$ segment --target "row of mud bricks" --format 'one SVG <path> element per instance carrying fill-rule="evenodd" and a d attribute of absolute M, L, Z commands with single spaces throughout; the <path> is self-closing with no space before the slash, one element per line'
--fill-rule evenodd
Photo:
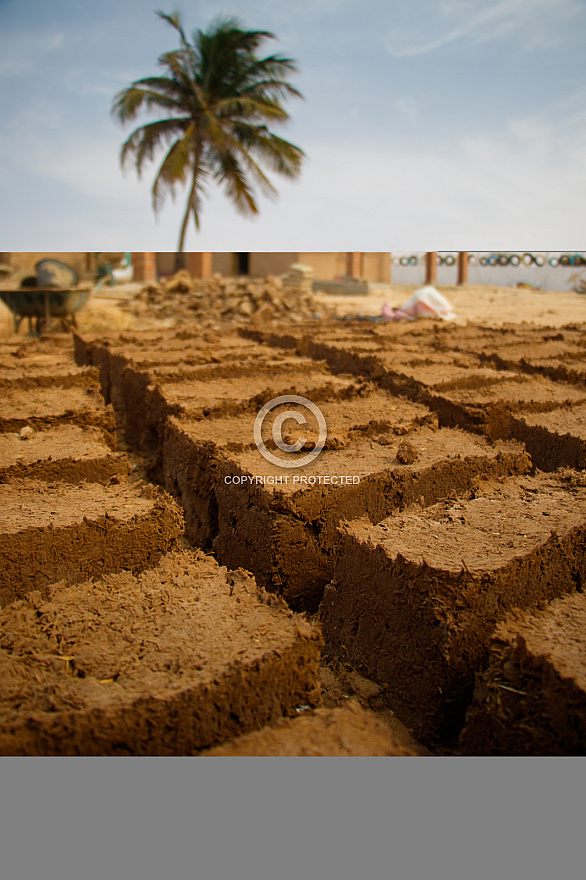
<path fill-rule="evenodd" d="M 586 573 L 586 331 L 576 326 L 554 331 L 522 325 L 498 329 L 453 327 L 426 322 L 413 326 L 322 323 L 300 329 L 219 335 L 188 330 L 137 334 L 113 339 L 75 338 L 77 364 L 97 367 L 104 399 L 113 406 L 127 443 L 147 460 L 149 476 L 175 498 L 184 512 L 186 538 L 232 571 L 239 568 L 252 572 L 260 588 L 283 599 L 294 612 L 313 614 L 323 633 L 325 659 L 346 664 L 382 687 L 388 706 L 433 751 L 469 754 L 584 754 L 586 742 L 586 601 L 581 587 Z M 279 395 L 300 395 L 318 405 L 328 425 L 328 438 L 322 455 L 284 482 L 282 469 L 261 458 L 252 433 L 258 409 Z"/>
<path fill-rule="evenodd" d="M 38 344 L 6 343 L 0 353 L 0 491 L 1 623 L 0 751 L 4 753 L 153 754 L 237 753 L 390 754 L 404 752 L 366 712 L 318 709 L 320 654 L 377 682 L 390 709 L 433 751 L 469 754 L 584 754 L 586 740 L 585 555 L 586 515 L 586 332 L 574 326 L 556 332 L 522 325 L 495 330 L 419 324 L 402 326 L 335 322 L 290 330 L 225 334 L 162 330 L 108 338 L 75 337 L 75 366 L 69 339 Z M 322 455 L 283 482 L 283 469 L 266 462 L 256 447 L 252 428 L 259 408 L 279 395 L 301 395 L 320 407 L 329 431 Z M 114 412 L 126 446 L 139 454 L 154 485 L 139 484 L 126 455 L 114 451 Z"/>
<path fill-rule="evenodd" d="M 381 721 L 355 704 L 343 710 L 321 707 L 319 669 L 322 640 L 318 627 L 257 584 L 250 572 L 220 566 L 214 557 L 185 539 L 183 510 L 166 491 L 142 479 L 137 458 L 116 449 L 116 426 L 112 407 L 103 401 L 96 367 L 75 364 L 72 338 L 67 335 L 34 341 L 14 336 L 0 343 L 0 755 L 405 754 Z M 146 408 L 148 400 L 136 397 L 135 405 Z"/>

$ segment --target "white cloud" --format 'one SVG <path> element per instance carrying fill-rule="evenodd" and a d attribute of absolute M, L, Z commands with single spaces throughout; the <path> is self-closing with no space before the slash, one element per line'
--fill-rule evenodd
<path fill-rule="evenodd" d="M 262 201 L 260 215 L 254 222 L 238 217 L 225 197 L 216 190 L 203 206 L 201 234 L 190 231 L 187 248 L 209 250 L 462 250 L 510 249 L 579 250 L 583 245 L 583 206 L 586 202 L 586 181 L 582 172 L 586 159 L 586 137 L 557 146 L 553 129 L 540 122 L 540 137 L 536 140 L 536 123 L 529 120 L 512 126 L 500 136 L 478 135 L 454 147 L 420 144 L 416 149 L 389 148 L 382 144 L 338 143 L 334 151 L 328 143 L 309 146 L 310 161 L 300 184 L 278 184 L 280 198 L 274 203 Z M 38 174 L 80 194 L 79 205 L 91 199 L 92 210 L 80 225 L 78 209 L 67 211 L 57 202 L 52 228 L 36 228 L 34 216 L 26 222 L 37 249 L 62 249 L 63 241 L 80 250 L 125 248 L 162 250 L 175 248 L 184 196 L 165 207 L 157 224 L 150 205 L 150 175 L 139 183 L 132 174 L 122 180 L 117 163 L 117 143 L 95 143 L 78 141 L 36 156 Z M 11 228 L 1 234 L 7 250 L 27 249 L 26 241 L 16 240 Z"/>
<path fill-rule="evenodd" d="M 397 57 L 417 56 L 431 52 L 458 41 L 467 41 L 482 43 L 514 37 L 527 48 L 538 48 L 557 44 L 566 36 L 565 28 L 571 21 L 585 12 L 583 4 L 577 0 L 504 0 L 490 5 L 483 0 L 468 0 L 468 2 L 446 2 L 439 7 L 445 21 L 442 28 L 433 19 L 428 26 L 437 29 L 433 36 L 427 36 L 403 26 L 393 29 L 386 41 L 386 45 L 391 54 Z"/>
<path fill-rule="evenodd" d="M 118 139 L 103 140 L 77 135 L 50 144 L 41 144 L 29 147 L 27 153 L 22 153 L 17 161 L 23 169 L 34 170 L 35 174 L 50 181 L 58 181 L 82 195 L 91 197 L 100 201 L 111 200 L 122 202 L 131 200 L 145 191 L 145 181 L 139 182 L 133 174 L 122 175 L 119 162 L 120 143 Z"/>
<path fill-rule="evenodd" d="M 43 32 L 32 32 L 25 35 L 12 35 L 8 32 L 4 32 L 4 44 L 0 52 L 0 77 L 14 77 L 33 71 L 46 63 L 45 55 L 61 51 L 66 42 L 66 36 L 63 31 L 49 31 Z"/>
<path fill-rule="evenodd" d="M 407 118 L 408 121 L 412 122 L 419 118 L 419 113 L 418 104 L 412 98 L 404 97 L 397 100 L 393 105 L 394 110 L 401 115 Z"/>
<path fill-rule="evenodd" d="M 440 119 L 432 126 L 424 120 L 427 109 L 438 97 L 433 75 L 437 59 L 430 55 L 416 65 L 430 82 L 423 91 L 399 77 L 389 85 L 383 76 L 373 78 L 374 102 L 366 103 L 350 57 L 344 69 L 325 39 L 323 57 L 318 53 L 307 67 L 320 87 L 294 115 L 294 126 L 287 135 L 307 152 L 308 160 L 300 183 L 276 182 L 280 197 L 275 203 L 260 201 L 261 214 L 254 222 L 238 217 L 225 196 L 216 190 L 204 204 L 201 235 L 189 232 L 188 247 L 215 250 L 344 250 L 509 249 L 579 250 L 586 193 L 586 119 L 584 86 L 577 55 L 570 84 L 565 67 L 555 85 L 556 105 L 541 106 L 538 112 L 508 119 L 509 107 L 475 124 L 470 136 L 455 143 L 454 126 Z M 117 156 L 126 133 L 109 119 L 106 103 L 122 85 L 145 73 L 156 54 L 149 45 L 146 62 L 133 50 L 113 52 L 102 62 L 104 39 L 96 36 L 104 21 L 84 30 L 93 34 L 100 52 L 92 54 L 78 37 L 83 30 L 78 22 L 75 52 L 61 60 L 59 23 L 49 25 L 53 41 L 37 33 L 23 56 L 45 66 L 46 77 L 25 82 L 20 93 L 4 88 L 4 120 L 0 136 L 0 173 L 7 210 L 0 212 L 0 237 L 7 250 L 32 250 L 89 249 L 175 249 L 184 196 L 164 207 L 159 222 L 155 222 L 150 200 L 151 170 L 140 183 L 132 171 L 123 179 Z M 554 37 L 585 7 L 574 0 L 499 0 L 491 5 L 479 0 L 445 0 L 426 16 L 420 12 L 432 6 L 411 0 L 421 28 L 436 29 L 433 36 L 407 34 L 399 52 L 414 55 L 461 40 L 479 42 L 515 36 L 526 46 Z M 364 7 L 365 20 L 375 44 L 391 8 L 370 0 Z M 320 5 L 323 33 L 331 36 L 330 20 L 341 26 L 335 15 L 323 15 L 329 0 Z M 292 20 L 302 34 L 320 35 L 299 13 Z M 15 43 L 6 63 L 12 71 L 25 45 Z M 285 6 L 258 0 L 252 8 L 260 12 L 274 6 L 275 18 Z M 185 14 L 187 27 L 201 24 L 202 12 Z M 150 12 L 155 43 L 165 30 Z M 397 2 L 396 22 L 405 22 L 407 3 Z M 328 101 L 334 87 L 344 98 L 343 105 Z M 539 85 L 535 85 L 530 107 L 540 107 Z M 40 220 L 30 204 L 37 204 L 49 222 Z M 384 107 L 372 126 L 372 107 Z M 379 6 L 380 17 L 365 18 Z M 341 0 L 345 15 L 353 4 Z"/>

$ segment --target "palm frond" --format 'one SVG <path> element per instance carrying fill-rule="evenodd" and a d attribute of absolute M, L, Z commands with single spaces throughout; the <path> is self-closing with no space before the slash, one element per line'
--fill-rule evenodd
<path fill-rule="evenodd" d="M 190 123 L 189 117 L 183 119 L 173 119 L 161 120 L 141 126 L 134 130 L 122 146 L 120 158 L 122 167 L 126 165 L 132 154 L 135 158 L 135 165 L 139 178 L 145 164 L 153 159 L 160 146 L 168 143 L 179 135 L 183 136 L 183 132 Z"/>
<path fill-rule="evenodd" d="M 176 12 L 168 14 L 161 11 L 157 11 L 156 14 L 163 20 L 169 24 L 178 32 L 182 45 L 187 48 L 189 45 L 182 26 L 180 13 L 176 11 Z"/>
<path fill-rule="evenodd" d="M 230 130 L 225 129 L 212 113 L 205 119 L 207 135 L 206 151 L 205 155 L 207 164 L 212 171 L 216 180 L 220 183 L 225 182 L 227 172 L 232 166 L 232 160 L 227 158 L 231 156 L 242 163 L 264 195 L 273 196 L 277 193 L 274 187 L 251 155 L 233 135 Z"/>
<path fill-rule="evenodd" d="M 184 111 L 184 107 L 178 96 L 173 96 L 171 87 L 166 92 L 161 88 L 153 88 L 142 81 L 137 81 L 116 95 L 113 102 L 112 113 L 123 123 L 135 119 L 141 109 L 150 110 L 154 108 L 163 110 L 179 112 Z"/>
<path fill-rule="evenodd" d="M 157 215 L 162 207 L 167 193 L 174 197 L 176 187 L 185 184 L 192 167 L 191 161 L 193 154 L 193 137 L 194 131 L 193 126 L 189 126 L 182 138 L 175 140 L 166 154 L 157 172 L 152 189 L 152 195 L 153 209 Z"/>
<path fill-rule="evenodd" d="M 234 127 L 234 137 L 242 148 L 258 156 L 273 171 L 290 179 L 296 179 L 299 175 L 305 154 L 301 149 L 288 141 L 276 135 L 263 126 L 252 126 L 242 123 Z"/>
<path fill-rule="evenodd" d="M 226 194 L 235 206 L 238 213 L 245 215 L 253 215 L 258 213 L 258 208 L 253 191 L 247 179 L 246 175 L 235 154 L 227 151 L 224 155 L 218 156 L 218 167 L 215 176 L 219 183 L 223 184 Z"/>

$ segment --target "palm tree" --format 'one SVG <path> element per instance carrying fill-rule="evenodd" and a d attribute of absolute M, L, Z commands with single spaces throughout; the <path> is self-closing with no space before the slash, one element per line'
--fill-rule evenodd
<path fill-rule="evenodd" d="M 153 160 L 162 146 L 166 152 L 156 174 L 152 190 L 154 212 L 158 214 L 168 192 L 174 197 L 176 187 L 189 182 L 189 193 L 179 239 L 179 252 L 183 251 L 190 214 L 199 230 L 201 197 L 210 179 L 222 185 L 239 213 L 253 215 L 259 213 L 253 185 L 257 185 L 265 195 L 276 195 L 276 190 L 259 165 L 293 180 L 299 175 L 304 154 L 301 149 L 272 132 L 268 125 L 284 123 L 290 118 L 281 101 L 290 96 L 303 97 L 285 78 L 297 68 L 292 60 L 274 54 L 260 59 L 255 52 L 265 40 L 275 38 L 269 31 L 245 31 L 237 19 L 220 17 L 212 22 L 207 31 L 194 31 L 191 42 L 187 39 L 178 13 L 168 14 L 157 12 L 158 16 L 174 28 L 179 37 L 180 48 L 162 55 L 158 60 L 164 75 L 137 80 L 117 94 L 111 112 L 123 123 L 135 119 L 140 110 L 163 112 L 167 117 L 140 126 L 132 132 L 121 148 L 121 164 L 123 169 L 132 155 L 139 178 L 145 165 Z"/>

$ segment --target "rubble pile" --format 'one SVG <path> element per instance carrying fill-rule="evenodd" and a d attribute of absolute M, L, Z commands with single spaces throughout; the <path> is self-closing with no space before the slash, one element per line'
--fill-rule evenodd
<path fill-rule="evenodd" d="M 148 313 L 162 319 L 195 318 L 200 325 L 207 326 L 222 324 L 242 325 L 251 324 L 263 324 L 275 320 L 284 320 L 299 323 L 319 317 L 311 291 L 305 283 L 295 284 L 274 276 L 264 278 L 228 277 L 216 274 L 206 279 L 195 279 L 184 269 L 160 282 L 146 284 L 129 304 L 128 308 L 138 318 Z"/>

